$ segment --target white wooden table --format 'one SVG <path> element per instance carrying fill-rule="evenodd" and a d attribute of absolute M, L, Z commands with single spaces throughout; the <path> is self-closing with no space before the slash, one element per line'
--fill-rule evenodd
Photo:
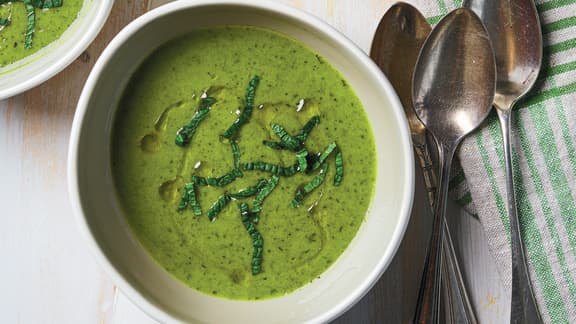
<path fill-rule="evenodd" d="M 127 299 L 98 267 L 77 230 L 68 199 L 66 177 L 66 163 L 69 133 L 77 99 L 91 67 L 106 44 L 126 24 L 149 8 L 167 1 L 121 0 L 116 2 L 109 20 L 97 39 L 81 57 L 65 70 L 46 83 L 21 95 L 0 102 L 0 323 L 156 323 Z M 354 307 L 334 322 L 339 323 L 408 323 L 413 312 L 425 247 L 427 243 L 426 230 L 429 221 L 424 212 L 426 204 L 419 173 L 417 176 L 417 191 L 412 220 L 402 245 L 391 266 L 372 290 Z M 454 220 L 453 230 L 463 262 L 471 295 L 481 323 L 505 323 L 508 316 L 508 294 L 502 290 L 499 277 L 488 251 L 480 225 L 476 219 L 453 207 L 450 215 Z M 342 32 L 363 49 L 368 52 L 374 31 L 382 15 L 394 1 L 314 0 L 281 0 L 316 15 Z"/>

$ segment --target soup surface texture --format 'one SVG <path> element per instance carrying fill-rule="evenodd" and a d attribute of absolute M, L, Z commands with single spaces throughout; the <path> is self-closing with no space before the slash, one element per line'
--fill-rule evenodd
<path fill-rule="evenodd" d="M 262 299 L 284 295 L 314 280 L 336 261 L 354 237 L 365 216 L 372 198 L 376 174 L 375 147 L 372 131 L 361 103 L 346 81 L 330 64 L 302 44 L 275 32 L 249 26 L 224 26 L 198 30 L 168 43 L 153 53 L 138 69 L 127 86 L 114 121 L 112 144 L 112 167 L 118 197 L 133 233 L 157 263 L 186 285 L 204 293 L 232 299 Z M 183 146 L 175 144 L 177 131 L 200 114 L 204 114 L 188 144 Z M 250 109 L 251 100 L 254 106 L 248 119 L 229 137 L 225 132 Z M 259 183 L 264 184 L 247 197 L 240 195 Z M 289 137 L 299 139 L 297 147 L 288 148 Z M 195 209 L 192 202 L 183 198 L 193 196 L 199 208 Z M 305 139 L 301 132 L 308 125 L 309 135 Z M 320 153 L 327 151 L 326 160 L 321 164 Z M 242 202 L 249 212 L 241 214 Z M 209 112 L 201 113 L 209 102 Z"/>
<path fill-rule="evenodd" d="M 0 19 L 7 19 L 11 22 L 6 26 L 0 27 L 0 67 L 2 67 L 16 62 L 35 53 L 56 40 L 67 30 L 77 17 L 83 4 L 84 0 L 63 0 L 62 5 L 59 7 L 45 9 L 37 8 L 33 8 L 35 25 L 32 40 L 31 48 L 26 48 L 25 43 L 28 21 L 28 15 L 26 7 L 23 1 L 10 1 L 8 2 L 0 0 Z"/>

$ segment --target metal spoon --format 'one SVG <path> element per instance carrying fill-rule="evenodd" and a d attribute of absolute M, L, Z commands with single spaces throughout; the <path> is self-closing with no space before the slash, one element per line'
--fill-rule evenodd
<path fill-rule="evenodd" d="M 424 177 L 424 182 L 427 190 L 430 209 L 433 208 L 436 191 L 437 180 L 427 142 L 426 129 L 415 113 L 412 102 L 412 78 L 418 55 L 431 30 L 430 26 L 422 14 L 410 4 L 399 2 L 390 7 L 381 20 L 376 30 L 370 52 L 370 56 L 391 82 L 399 96 L 409 123 L 414 149 Z M 447 263 L 444 269 L 445 280 L 441 281 L 448 297 L 447 323 L 477 323 L 475 315 L 467 293 L 457 257 L 455 252 L 447 222 L 444 222 L 444 230 L 443 251 Z"/>
<path fill-rule="evenodd" d="M 443 234 L 442 227 L 445 216 L 450 171 L 454 153 L 462 139 L 480 125 L 490 111 L 494 96 L 496 71 L 493 52 L 487 32 L 479 18 L 471 11 L 461 7 L 447 15 L 432 31 L 421 50 L 414 73 L 412 98 L 417 115 L 434 137 L 438 148 L 439 164 L 439 187 L 432 228 L 432 233 L 422 280 L 417 312 L 414 322 L 419 323 L 439 323 L 440 289 L 442 255 L 440 251 Z"/>
<path fill-rule="evenodd" d="M 488 30 L 495 52 L 497 71 L 497 84 L 494 105 L 497 110 L 502 130 L 505 161 L 507 200 L 507 209 L 510 221 L 511 238 L 512 270 L 511 323 L 542 323 L 535 300 L 527 267 L 527 263 L 519 226 L 514 190 L 510 135 L 511 114 L 514 104 L 530 90 L 535 82 L 541 66 L 542 56 L 542 37 L 538 15 L 534 2 L 530 0 L 465 0 L 464 5 L 477 13 L 484 22 Z"/>

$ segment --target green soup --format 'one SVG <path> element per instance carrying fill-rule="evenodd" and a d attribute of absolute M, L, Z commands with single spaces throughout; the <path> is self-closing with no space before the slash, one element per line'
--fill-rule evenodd
<path fill-rule="evenodd" d="M 372 198 L 376 175 L 375 148 L 372 131 L 361 103 L 346 81 L 328 62 L 301 44 L 277 33 L 253 27 L 229 26 L 196 31 L 169 43 L 153 53 L 133 75 L 121 102 L 114 122 L 112 164 L 117 194 L 133 233 L 158 264 L 188 286 L 205 293 L 231 299 L 261 299 L 283 295 L 305 285 L 321 275 L 341 254 L 349 244 L 363 221 Z M 297 153 L 289 149 L 273 149 L 262 142 L 283 142 L 271 125 L 281 125 L 288 135 L 294 138 L 315 115 L 320 122 L 312 128 L 302 147 L 307 150 L 310 165 L 332 143 L 338 145 L 327 158 L 324 167 L 306 173 L 303 166 L 293 175 L 270 168 L 257 171 L 247 168 L 263 161 L 284 168 L 298 164 Z M 278 183 L 262 203 L 258 221 L 251 219 L 253 229 L 247 229 L 239 207 L 243 201 L 253 210 L 257 197 L 222 199 L 224 197 L 254 186 L 260 181 L 273 179 L 275 173 Z M 249 81 L 257 74 L 261 80 L 255 91 L 253 111 L 249 119 L 232 138 L 240 150 L 239 161 L 235 159 L 230 141 L 222 136 L 246 109 L 245 97 Z M 179 211 L 179 205 L 193 176 L 204 179 L 218 179 L 238 168 L 242 171 L 224 187 L 196 184 L 194 194 L 203 214 L 197 216 L 189 205 Z M 188 146 L 175 145 L 176 132 L 194 117 L 204 92 L 215 100 L 205 118 L 199 124 Z M 297 192 L 319 177 L 325 180 L 303 198 L 299 207 L 292 205 Z M 337 151 L 343 159 L 343 177 L 339 186 L 334 183 L 337 172 Z M 253 263 L 257 254 L 261 254 L 260 273 L 253 274 Z M 217 207 L 222 210 L 210 222 L 208 214 Z M 264 243 L 257 247 L 253 235 L 255 229 Z"/>
<path fill-rule="evenodd" d="M 0 67 L 14 63 L 24 58 L 33 54 L 58 39 L 69 27 L 73 23 L 82 7 L 84 0 L 63 0 L 62 6 L 48 9 L 34 8 L 35 24 L 31 48 L 25 48 L 25 42 L 28 20 L 27 11 L 23 1 L 16 1 L 8 2 L 0 0 L 0 19 L 9 19 L 10 23 L 6 26 L 0 26 Z"/>

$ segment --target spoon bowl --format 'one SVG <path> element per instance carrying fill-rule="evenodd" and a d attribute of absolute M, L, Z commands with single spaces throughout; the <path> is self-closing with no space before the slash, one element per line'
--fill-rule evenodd
<path fill-rule="evenodd" d="M 431 27 L 420 12 L 410 4 L 400 2 L 393 5 L 382 18 L 376 30 L 370 52 L 370 56 L 390 81 L 398 94 L 407 117 L 412 135 L 425 134 L 425 128 L 414 112 L 411 94 L 412 78 L 418 55 L 424 42 L 430 33 Z"/>
<path fill-rule="evenodd" d="M 492 0 L 488 1 L 466 0 L 464 6 L 474 11 L 484 22 L 493 46 L 496 60 L 497 72 L 496 91 L 494 104 L 497 108 L 510 110 L 515 102 L 526 94 L 533 86 L 540 70 L 542 58 L 542 37 L 536 8 L 532 0 L 520 0 L 506 1 Z"/>
<path fill-rule="evenodd" d="M 438 25 L 425 43 L 419 58 L 417 68 L 413 82 L 413 98 L 417 115 L 428 130 L 433 134 L 437 141 L 444 142 L 458 142 L 465 136 L 473 130 L 485 119 L 491 108 L 494 95 L 487 95 L 494 87 L 495 71 L 490 67 L 494 66 L 494 59 L 493 52 L 481 21 L 469 10 L 458 9 L 448 16 Z"/>
<path fill-rule="evenodd" d="M 440 267 L 442 263 L 441 244 L 443 237 L 442 224 L 445 220 L 446 205 L 451 165 L 454 153 L 461 140 L 481 124 L 490 111 L 494 96 L 496 74 L 494 56 L 487 32 L 479 18 L 469 9 L 461 8 L 452 12 L 439 22 L 425 42 L 418 59 L 414 75 L 412 97 L 417 115 L 434 137 L 438 148 L 439 164 L 439 187 L 432 228 L 432 234 L 423 274 L 415 323 L 440 323 L 440 283 L 443 277 Z"/>

